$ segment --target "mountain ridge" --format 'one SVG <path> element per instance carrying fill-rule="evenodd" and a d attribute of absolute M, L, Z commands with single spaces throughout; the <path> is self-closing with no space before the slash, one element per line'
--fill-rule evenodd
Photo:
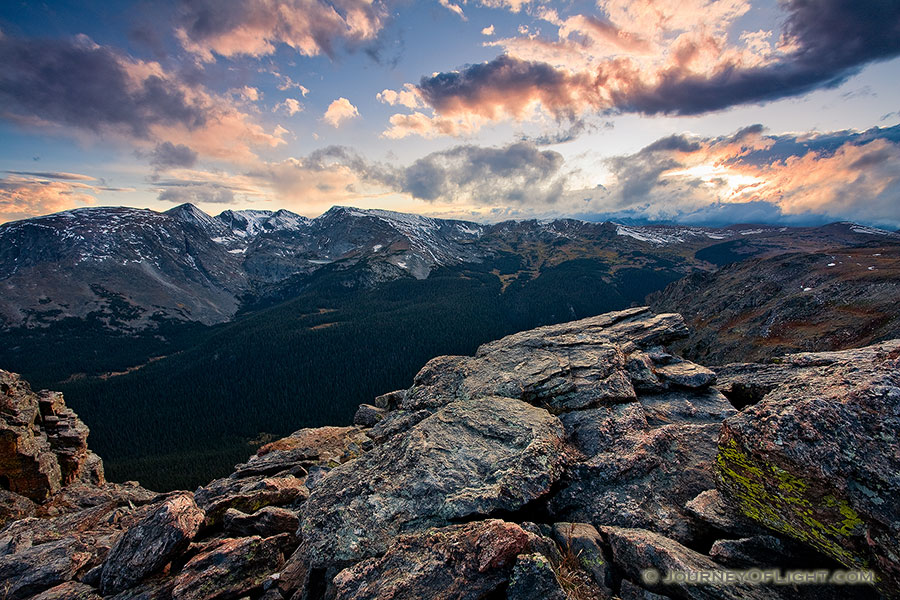
<path fill-rule="evenodd" d="M 693 261 L 693 253 L 718 244 L 741 246 L 769 243 L 768 250 L 788 250 L 819 237 L 845 243 L 863 243 L 872 236 L 900 239 L 897 234 L 851 223 L 837 223 L 818 228 L 792 228 L 742 225 L 723 228 L 686 227 L 665 225 L 635 226 L 607 222 L 595 223 L 573 219 L 507 221 L 490 225 L 381 210 L 336 206 L 312 220 L 286 210 L 227 210 L 213 217 L 188 203 L 163 212 L 119 207 L 86 207 L 0 225 L 0 284 L 5 292 L 0 311 L 3 326 L 40 327 L 67 317 L 85 318 L 96 312 L 96 318 L 110 328 L 140 329 L 156 327 L 161 318 L 211 324 L 231 320 L 248 298 L 262 299 L 286 282 L 295 287 L 324 267 L 345 271 L 360 265 L 365 271 L 362 286 L 404 277 L 423 279 L 438 267 L 481 262 L 504 252 L 517 252 L 517 235 L 524 243 L 553 243 L 554 239 L 580 243 L 596 254 L 607 248 L 622 252 L 650 251 L 686 255 L 677 259 L 690 269 L 704 268 L 704 261 Z M 808 241 L 787 239 L 795 235 Z"/>

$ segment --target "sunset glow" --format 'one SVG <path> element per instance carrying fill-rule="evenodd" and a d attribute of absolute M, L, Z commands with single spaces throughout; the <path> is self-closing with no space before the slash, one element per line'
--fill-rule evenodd
<path fill-rule="evenodd" d="M 900 227 L 900 57 L 900 7 L 896 4 L 754 0 L 600 0 L 597 5 L 486 0 L 397 3 L 386 0 L 293 0 L 230 2 L 180 0 L 176 6 L 120 3 L 113 7 L 85 3 L 5 4 L 0 13 L 0 222 L 90 205 L 127 205 L 163 210 L 188 201 L 213 214 L 229 208 L 289 209 L 313 217 L 337 203 L 485 220 L 557 216 L 715 223 L 721 202 L 733 205 L 729 218 L 757 218 L 763 202 L 767 221 L 801 223 L 856 220 L 891 228 Z"/>

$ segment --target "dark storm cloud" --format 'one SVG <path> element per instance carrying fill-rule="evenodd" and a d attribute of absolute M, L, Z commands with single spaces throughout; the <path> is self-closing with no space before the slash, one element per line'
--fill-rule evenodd
<path fill-rule="evenodd" d="M 194 151 L 186 145 L 180 144 L 175 145 L 170 142 L 164 142 L 157 145 L 150 155 L 150 162 L 153 167 L 158 170 L 163 170 L 171 168 L 187 167 L 191 167 L 196 164 L 198 157 L 198 153 Z"/>
<path fill-rule="evenodd" d="M 819 87 L 837 86 L 866 63 L 900 54 L 900 3 L 895 0 L 793 0 L 785 5 L 788 15 L 784 30 L 785 37 L 797 45 L 798 49 L 781 61 L 757 68 L 724 68 L 710 77 L 699 76 L 676 70 L 666 73 L 659 85 L 651 86 L 636 85 L 632 90 L 613 94 L 614 106 L 620 110 L 647 114 L 666 113 L 690 115 L 726 108 L 733 105 L 765 101 L 801 94 Z"/>
<path fill-rule="evenodd" d="M 779 60 L 755 67 L 723 63 L 711 73 L 697 74 L 681 63 L 651 77 L 625 60 L 606 60 L 592 73 L 574 74 L 545 63 L 527 61 L 503 55 L 487 63 L 466 66 L 458 72 L 449 72 L 423 78 L 418 87 L 424 100 L 440 114 L 474 113 L 492 118 L 501 112 L 517 115 L 532 102 L 539 101 L 552 115 L 563 116 L 589 110 L 659 114 L 694 115 L 742 104 L 770 101 L 840 84 L 867 63 L 900 55 L 900 3 L 896 0 L 791 0 L 783 4 L 787 14 L 782 36 L 796 48 Z"/>
<path fill-rule="evenodd" d="M 131 76 L 128 71 L 130 63 L 111 49 L 94 44 L 85 38 L 70 40 L 23 39 L 0 36 L 0 117 L 19 121 L 47 122 L 98 131 L 107 128 L 121 129 L 139 138 L 148 138 L 150 125 L 182 125 L 191 128 L 202 125 L 205 121 L 204 110 L 189 100 L 179 86 L 156 75 Z"/>

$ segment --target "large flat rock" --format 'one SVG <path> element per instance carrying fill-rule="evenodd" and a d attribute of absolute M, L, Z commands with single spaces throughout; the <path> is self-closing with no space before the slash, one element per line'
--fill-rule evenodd
<path fill-rule="evenodd" d="M 489 397 L 452 402 L 402 435 L 396 436 L 357 459 L 333 469 L 313 489 L 303 509 L 300 533 L 308 557 L 314 566 L 344 563 L 384 553 L 395 536 L 401 533 L 449 523 L 454 520 L 489 515 L 498 511 L 513 511 L 548 492 L 560 473 L 563 460 L 563 428 L 558 419 L 542 409 L 511 398 Z"/>

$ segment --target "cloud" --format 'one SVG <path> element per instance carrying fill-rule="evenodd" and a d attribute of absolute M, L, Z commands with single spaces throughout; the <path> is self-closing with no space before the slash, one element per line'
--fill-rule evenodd
<path fill-rule="evenodd" d="M 536 9 L 541 19 L 557 27 L 557 40 L 523 30 L 519 37 L 490 42 L 506 51 L 491 61 L 423 77 L 415 87 L 426 105 L 435 113 L 430 118 L 461 121 L 474 115 L 489 121 L 531 119 L 544 114 L 555 119 L 578 119 L 590 114 L 620 113 L 696 115 L 744 104 L 761 103 L 803 94 L 815 89 L 839 85 L 867 63 L 900 55 L 900 3 L 884 0 L 874 4 L 844 0 L 787 0 L 781 4 L 785 12 L 780 37 L 769 31 L 732 31 L 738 19 L 751 8 L 747 0 L 686 0 L 679 2 L 601 0 L 599 15 L 574 15 L 564 19 L 546 8 Z"/>
<path fill-rule="evenodd" d="M 233 94 L 247 102 L 255 102 L 261 99 L 262 94 L 257 88 L 250 86 L 243 86 L 242 88 L 232 91 Z"/>
<path fill-rule="evenodd" d="M 4 118 L 31 117 L 51 122 L 97 131 L 109 128 L 125 130 L 135 137 L 147 138 L 153 125 L 162 124 L 176 125 L 190 129 L 203 126 L 208 117 L 206 107 L 183 87 L 163 74 L 156 63 L 130 60 L 109 48 L 96 45 L 83 35 L 73 40 L 29 40 L 3 36 L 0 40 L 0 97 Z"/>
<path fill-rule="evenodd" d="M 575 140 L 583 133 L 587 131 L 594 131 L 602 127 L 611 128 L 613 123 L 609 122 L 599 124 L 590 122 L 585 119 L 576 119 L 567 126 L 549 131 L 536 136 L 524 136 L 520 137 L 520 141 L 529 141 L 538 146 L 546 146 L 566 143 Z"/>
<path fill-rule="evenodd" d="M 187 146 L 182 144 L 175 145 L 170 142 L 164 142 L 157 145 L 150 155 L 150 164 L 157 170 L 164 170 L 172 168 L 191 167 L 196 164 L 199 154 Z"/>
<path fill-rule="evenodd" d="M 158 195 L 158 199 L 162 201 L 167 201 L 178 204 L 186 203 L 199 204 L 203 203 L 222 204 L 231 204 L 235 203 L 235 196 L 233 191 L 225 186 L 209 183 L 194 183 L 187 185 L 180 185 L 176 187 L 171 187 L 164 190 Z"/>
<path fill-rule="evenodd" d="M 289 77 L 273 71 L 272 74 L 278 78 L 279 82 L 277 88 L 281 91 L 286 91 L 293 88 L 298 89 L 303 97 L 305 97 L 309 94 L 310 90 L 304 86 L 294 81 Z"/>
<path fill-rule="evenodd" d="M 493 36 L 495 31 L 495 28 L 493 24 L 491 25 L 486 27 L 481 30 L 482 35 L 489 36 Z"/>
<path fill-rule="evenodd" d="M 457 4 L 450 2 L 450 0 L 439 0 L 440 5 L 447 9 L 456 14 L 464 21 L 468 21 L 461 7 Z"/>
<path fill-rule="evenodd" d="M 562 193 L 566 178 L 560 173 L 564 161 L 561 154 L 551 151 L 541 151 L 532 143 L 519 142 L 501 147 L 483 147 L 471 145 L 462 145 L 427 155 L 403 169 L 399 177 L 400 191 L 422 200 L 488 205 L 544 205 L 554 203 Z"/>
<path fill-rule="evenodd" d="M 278 104 L 273 110 L 274 113 L 275 111 L 282 110 L 290 116 L 292 116 L 300 112 L 304 109 L 303 105 L 297 100 L 293 98 L 286 98 L 283 102 Z"/>
<path fill-rule="evenodd" d="M 544 110 L 560 117 L 574 114 L 573 107 L 595 102 L 591 79 L 585 74 L 574 74 L 563 71 L 544 63 L 522 61 L 503 55 L 489 62 L 469 66 L 462 71 L 442 73 L 423 79 L 417 88 L 425 102 L 441 115 L 473 114 L 493 120 L 507 117 L 524 118 L 538 102 Z"/>
<path fill-rule="evenodd" d="M 895 227 L 900 225 L 900 126 L 863 131 L 845 131 L 803 135 L 766 135 L 759 125 L 745 128 L 730 136 L 708 138 L 686 135 L 674 135 L 659 140 L 632 155 L 615 157 L 606 162 L 612 176 L 603 205 L 609 213 L 640 215 L 648 219 L 699 222 L 724 222 L 741 214 L 756 217 L 740 219 L 770 222 L 806 222 L 847 219 Z"/>
<path fill-rule="evenodd" d="M 274 53 L 277 44 L 285 44 L 304 56 L 328 55 L 333 58 L 339 44 L 353 47 L 374 40 L 385 25 L 388 18 L 387 7 L 380 1 L 364 0 L 183 0 L 179 13 L 179 24 L 176 35 L 183 47 L 207 62 L 214 61 L 214 53 L 224 57 L 244 55 L 259 57 Z"/>
<path fill-rule="evenodd" d="M 527 6 L 532 3 L 532 0 L 480 0 L 479 3 L 483 6 L 490 8 L 501 8 L 509 10 L 513 12 L 521 12 L 525 6 Z"/>
<path fill-rule="evenodd" d="M 400 91 L 386 89 L 376 95 L 376 98 L 381 102 L 392 106 L 399 105 L 412 109 L 424 107 L 421 95 L 416 87 L 412 84 L 407 83 Z"/>
<path fill-rule="evenodd" d="M 336 203 L 354 204 L 385 196 L 425 201 L 436 207 L 517 207 L 522 210 L 543 209 L 555 203 L 563 195 L 567 176 L 562 170 L 564 161 L 561 155 L 552 151 L 543 151 L 528 142 L 517 142 L 503 147 L 486 147 L 462 145 L 429 154 L 405 166 L 369 160 L 348 147 L 328 146 L 303 157 L 259 165 L 239 178 L 242 184 L 258 190 L 266 189 L 265 195 L 304 211 L 311 206 L 330 206 Z"/>
<path fill-rule="evenodd" d="M 389 119 L 390 127 L 382 133 L 382 137 L 393 139 L 399 139 L 412 135 L 418 135 L 422 137 L 429 138 L 440 136 L 457 136 L 473 133 L 479 129 L 486 119 L 473 115 L 467 115 L 463 118 L 457 119 L 452 119 L 437 117 L 431 117 L 419 111 L 408 115 L 404 114 L 394 114 Z"/>
<path fill-rule="evenodd" d="M 186 145 L 207 156 L 245 161 L 253 158 L 255 147 L 274 147 L 283 143 L 279 136 L 266 132 L 250 113 L 244 111 L 230 98 L 217 95 L 204 88 L 165 71 L 159 63 L 135 59 L 109 47 L 97 45 L 84 36 L 66 40 L 39 40 L 0 36 L 0 117 L 23 126 L 88 132 L 93 135 L 120 136 L 147 146 L 166 141 Z"/>
<path fill-rule="evenodd" d="M 107 189 L 83 182 L 97 180 L 93 177 L 71 173 L 13 172 L 7 171 L 11 176 L 0 177 L 0 223 L 56 212 L 71 208 L 93 204 L 97 201 L 95 195 Z"/>
<path fill-rule="evenodd" d="M 44 172 L 22 171 L 16 171 L 8 170 L 4 172 L 11 174 L 42 179 L 55 179 L 67 181 L 96 181 L 96 178 L 86 175 L 74 173 L 62 172 Z"/>
<path fill-rule="evenodd" d="M 345 121 L 360 116 L 357 108 L 345 98 L 341 97 L 331 103 L 323 116 L 324 121 L 337 128 Z"/>

